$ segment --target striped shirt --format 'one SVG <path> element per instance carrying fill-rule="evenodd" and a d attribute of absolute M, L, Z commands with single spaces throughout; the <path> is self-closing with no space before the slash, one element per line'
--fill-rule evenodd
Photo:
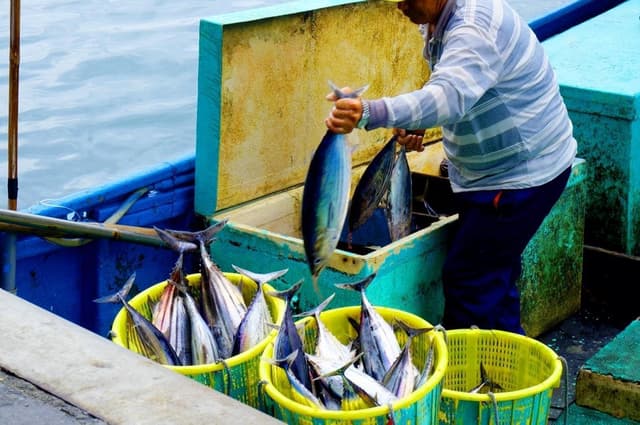
<path fill-rule="evenodd" d="M 554 73 L 541 44 L 524 20 L 503 0 L 449 0 L 432 34 L 428 34 L 423 25 L 420 29 L 425 37 L 424 57 L 429 61 L 432 72 L 428 82 L 420 89 L 406 94 L 369 101 L 370 118 L 366 129 L 387 128 L 423 129 L 442 126 L 444 152 L 449 160 L 449 176 L 453 191 L 531 188 L 549 182 L 572 164 L 578 146 L 573 136 L 573 128 Z"/>

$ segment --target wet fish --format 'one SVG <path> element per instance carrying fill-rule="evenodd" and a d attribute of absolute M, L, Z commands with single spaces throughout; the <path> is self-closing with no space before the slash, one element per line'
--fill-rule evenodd
<path fill-rule="evenodd" d="M 214 333 L 222 357 L 227 358 L 232 355 L 235 336 L 242 321 L 247 312 L 247 308 L 240 289 L 228 279 L 211 259 L 204 243 L 200 242 L 200 255 L 202 264 L 201 293 L 201 310 L 206 321 Z"/>
<path fill-rule="evenodd" d="M 302 222 L 301 226 L 305 252 L 316 293 L 320 293 L 317 283 L 318 276 L 327 263 L 338 243 L 347 214 L 352 172 L 351 167 L 351 152 L 344 134 L 336 134 L 328 129 L 313 155 L 305 180 L 303 191 L 301 214 Z M 351 97 L 357 97 L 366 90 L 366 86 L 351 93 L 344 93 L 330 82 L 331 86 L 338 98 Z"/>
<path fill-rule="evenodd" d="M 284 315 L 277 334 L 274 341 L 274 358 L 285 358 L 294 352 L 298 352 L 291 366 L 292 371 L 297 378 L 307 389 L 311 390 L 312 386 L 309 368 L 304 353 L 303 343 L 295 324 L 291 304 L 291 299 L 301 287 L 303 280 L 300 280 L 289 288 L 282 291 L 270 291 L 269 295 L 278 297 L 284 300 L 286 304 Z"/>
<path fill-rule="evenodd" d="M 360 348 L 364 354 L 362 359 L 366 373 L 380 382 L 383 378 L 393 363 L 399 355 L 401 350 L 392 327 L 373 307 L 368 300 L 365 293 L 366 289 L 375 277 L 375 272 L 367 277 L 359 281 L 352 283 L 336 284 L 338 288 L 348 289 L 360 292 L 361 296 L 361 303 L 359 327 L 359 336 Z"/>
<path fill-rule="evenodd" d="M 390 187 L 388 195 L 388 202 L 387 217 L 391 241 L 396 241 L 410 234 L 411 230 L 412 202 L 412 183 L 410 170 L 406 154 L 406 150 L 405 146 L 401 146 L 393 167 L 390 180 Z"/>
<path fill-rule="evenodd" d="M 181 366 L 180 360 L 169 342 L 163 333 L 159 330 L 146 318 L 135 309 L 126 301 L 126 297 L 131 289 L 135 280 L 136 273 L 134 272 L 119 291 L 114 294 L 95 299 L 94 302 L 101 303 L 122 303 L 129 315 L 132 324 L 131 329 L 135 334 L 141 345 L 142 354 L 151 359 L 161 364 Z"/>
<path fill-rule="evenodd" d="M 365 170 L 357 184 L 352 197 L 348 218 L 349 232 L 353 232 L 367 221 L 373 214 L 380 204 L 383 198 L 390 189 L 390 183 L 395 161 L 395 155 L 397 140 L 395 134 L 374 157 Z"/>
<path fill-rule="evenodd" d="M 315 356 L 330 358 L 334 358 L 338 361 L 345 363 L 352 359 L 355 355 L 350 343 L 345 345 L 336 338 L 326 326 L 320 317 L 321 312 L 325 309 L 335 296 L 334 293 L 317 306 L 309 311 L 297 315 L 294 317 L 306 317 L 310 316 L 314 318 L 317 328 L 316 346 L 314 352 Z"/>
<path fill-rule="evenodd" d="M 183 286 L 179 286 L 186 311 L 187 311 L 191 327 L 191 344 L 192 364 L 195 365 L 215 363 L 223 359 L 221 355 L 221 351 L 215 338 L 209 326 L 201 315 L 196 302 L 193 297 L 189 294 L 187 287 Z"/>
<path fill-rule="evenodd" d="M 181 296 L 177 287 L 185 281 L 183 270 L 183 254 L 181 253 L 173 268 L 161 295 L 159 299 L 154 305 L 152 317 L 152 322 L 168 339 L 183 365 L 187 365 L 192 364 L 191 349 L 191 324 Z"/>
<path fill-rule="evenodd" d="M 344 399 L 347 394 L 347 402 L 350 407 L 363 408 L 354 399 L 348 400 L 350 397 L 347 391 L 352 391 L 364 400 L 369 407 L 374 406 L 387 406 L 399 399 L 379 382 L 367 373 L 355 367 L 354 363 L 358 361 L 360 356 L 362 356 L 366 353 L 361 353 L 346 364 L 341 364 L 334 361 L 333 366 L 335 366 L 334 370 L 322 376 L 324 377 L 336 375 L 345 377 L 344 386 L 347 392 L 342 394 Z"/>
<path fill-rule="evenodd" d="M 496 390 L 503 390 L 503 387 L 489 377 L 487 372 L 482 362 L 480 362 L 480 369 L 481 381 L 478 385 L 468 391 L 471 393 L 479 393 L 486 389 L 490 392 L 496 392 Z"/>
<path fill-rule="evenodd" d="M 257 285 L 257 289 L 253 299 L 247 309 L 247 311 L 240 324 L 234 338 L 233 355 L 238 354 L 247 350 L 255 346 L 267 337 L 272 329 L 271 325 L 273 321 L 271 315 L 264 293 L 263 288 L 264 284 L 280 277 L 287 273 L 288 269 L 281 270 L 269 273 L 257 273 L 232 265 L 236 271 L 254 281 Z"/>
<path fill-rule="evenodd" d="M 196 232 L 155 229 L 160 237 L 173 249 L 181 253 L 199 248 L 202 267 L 200 283 L 201 288 L 200 297 L 200 310 L 202 315 L 212 332 L 217 344 L 219 357 L 225 359 L 233 355 L 234 339 L 239 326 L 247 311 L 247 307 L 242 296 L 240 289 L 232 283 L 227 278 L 212 260 L 207 249 L 213 238 L 225 225 L 227 221 L 221 221 L 202 231 Z"/>
<path fill-rule="evenodd" d="M 297 374 L 292 370 L 298 358 L 304 357 L 304 354 L 300 352 L 301 351 L 297 349 L 286 356 L 281 358 L 275 357 L 271 359 L 264 357 L 263 358 L 270 363 L 284 369 L 287 377 L 293 389 L 318 408 L 324 408 L 325 406 L 317 396 L 312 392 L 310 388 L 299 380 Z"/>
<path fill-rule="evenodd" d="M 398 397 L 402 398 L 414 391 L 416 383 L 419 373 L 413 362 L 411 347 L 414 338 L 419 335 L 431 331 L 434 327 L 422 328 L 416 328 L 412 327 L 400 320 L 397 320 L 398 325 L 404 330 L 407 335 L 407 339 L 405 344 L 402 349 L 401 353 L 391 366 L 382 380 L 382 384 Z"/>

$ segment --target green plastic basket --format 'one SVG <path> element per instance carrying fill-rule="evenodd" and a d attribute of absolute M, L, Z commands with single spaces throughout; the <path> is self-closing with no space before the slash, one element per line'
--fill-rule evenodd
<path fill-rule="evenodd" d="M 259 370 L 260 356 L 269 341 L 275 337 L 276 329 L 269 336 L 249 350 L 227 359 L 223 362 L 202 365 L 184 366 L 164 366 L 174 371 L 186 376 L 255 408 L 261 409 L 259 392 Z M 115 317 L 112 327 L 112 339 L 115 343 L 133 351 L 138 352 L 134 338 L 129 337 L 127 322 L 130 318 L 123 307 Z M 129 302 L 131 306 L 149 319 L 151 314 L 149 304 L 157 301 L 168 281 L 165 281 L 154 285 L 136 295 Z M 255 295 L 257 288 L 256 283 L 248 278 L 236 273 L 223 273 L 230 281 L 241 288 L 247 306 Z M 275 323 L 280 323 L 285 312 L 285 304 L 282 300 L 267 294 L 274 289 L 269 285 L 264 283 L 265 297 Z M 200 285 L 200 273 L 187 276 L 190 286 Z"/>
<path fill-rule="evenodd" d="M 260 376 L 264 386 L 265 412 L 289 424 L 338 425 L 389 425 L 389 406 L 384 406 L 355 410 L 342 410 L 338 411 L 321 409 L 302 402 L 291 388 L 288 381 L 279 367 L 273 365 L 264 359 L 260 365 Z M 431 376 L 421 387 L 392 405 L 394 424 L 428 425 L 437 424 L 441 391 L 447 360 L 446 346 L 441 333 L 431 331 L 414 338 L 411 347 L 415 365 L 422 365 L 432 344 L 434 348 L 434 370 Z M 355 338 L 356 332 L 347 318 L 359 320 L 361 306 L 351 306 L 321 312 L 321 319 L 328 329 L 340 340 L 344 343 Z M 375 307 L 384 319 L 391 323 L 393 319 L 399 319 L 413 327 L 419 328 L 432 326 L 426 321 L 415 315 L 402 311 L 389 308 Z M 298 320 L 297 325 L 305 325 L 304 339 L 305 351 L 309 351 L 316 340 L 316 328 L 312 317 Z M 273 340 L 265 348 L 264 356 L 268 359 L 273 358 Z M 405 340 L 403 331 L 395 334 L 402 346 Z"/>
<path fill-rule="evenodd" d="M 445 375 L 439 416 L 441 425 L 495 425 L 496 414 L 500 424 L 521 425 L 542 425 L 547 424 L 553 389 L 559 386 L 562 370 L 562 362 L 556 353 L 550 348 L 537 340 L 517 334 L 495 330 L 462 329 L 446 332 L 448 358 L 449 360 Z M 488 394 L 470 393 L 470 390 L 480 383 L 480 362 L 484 366 L 490 378 L 501 386 L 503 390 L 494 392 L 495 402 Z"/>

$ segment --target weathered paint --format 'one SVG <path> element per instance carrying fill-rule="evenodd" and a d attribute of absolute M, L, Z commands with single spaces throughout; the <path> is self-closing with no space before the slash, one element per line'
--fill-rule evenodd
<path fill-rule="evenodd" d="M 536 336 L 551 328 L 580 309 L 581 299 L 585 212 L 586 198 L 587 164 L 581 159 L 574 163 L 571 176 L 564 192 L 528 245 L 523 254 L 523 271 L 518 283 L 521 294 L 521 312 L 523 328 L 529 336 Z"/>
<path fill-rule="evenodd" d="M 632 255 L 640 255 L 640 72 L 640 23 L 640 0 L 629 0 L 602 14 L 549 39 L 543 43 L 558 77 L 562 93 L 574 124 L 574 133 L 579 145 L 578 156 L 587 159 L 593 176 L 587 181 L 588 191 L 585 228 L 585 243 Z"/>
<path fill-rule="evenodd" d="M 441 270 L 457 217 L 450 216 L 395 243 L 386 245 L 364 256 L 338 249 L 318 281 L 321 295 L 314 292 L 302 244 L 300 206 L 302 187 L 311 157 L 326 130 L 323 121 L 331 105 L 323 98 L 328 91 L 327 80 L 354 87 L 372 84 L 364 96 L 379 97 L 420 87 L 428 77 L 428 70 L 419 54 L 424 43 L 415 26 L 399 16 L 394 4 L 383 2 L 298 2 L 291 8 L 272 8 L 248 15 L 234 14 L 201 20 L 196 157 L 196 212 L 210 219 L 228 218 L 230 222 L 212 246 L 212 255 L 223 269 L 230 269 L 232 263 L 259 272 L 289 267 L 285 280 L 290 285 L 301 279 L 307 281 L 298 298 L 300 310 L 311 308 L 336 290 L 332 284 L 360 279 L 374 272 L 378 275 L 367 294 L 374 304 L 402 309 L 419 315 L 434 323 L 440 322 L 444 306 L 442 291 Z M 549 226 L 543 226 L 543 234 L 525 256 L 525 275 L 521 284 L 527 305 L 523 310 L 527 329 L 536 334 L 566 317 L 579 307 L 582 234 L 580 202 L 570 193 Z M 369 132 L 356 131 L 348 136 L 353 149 L 354 187 L 364 167 L 382 147 L 389 136 L 389 129 Z M 443 155 L 441 144 L 435 144 L 429 151 L 409 158 L 413 172 L 436 174 Z M 358 295 L 340 292 L 331 306 L 351 305 L 359 302 Z M 435 128 L 428 137 L 434 139 L 441 135 Z M 566 239 L 548 236 L 566 232 Z M 375 36 L 375 49 L 370 47 Z"/>
<path fill-rule="evenodd" d="M 335 291 L 339 293 L 332 303 L 332 307 L 358 304 L 358 294 L 337 290 L 333 285 L 337 283 L 355 281 L 376 271 L 377 277 L 368 289 L 368 298 L 376 305 L 398 308 L 420 315 L 432 323 L 440 323 L 445 305 L 442 290 L 441 270 L 457 220 L 457 215 L 451 215 L 398 241 L 384 246 L 366 255 L 362 255 L 338 249 L 319 278 L 320 296 L 314 292 L 300 234 L 300 187 L 221 212 L 212 218 L 219 220 L 226 218 L 230 220 L 212 246 L 212 257 L 224 270 L 231 269 L 231 264 L 263 272 L 289 267 L 289 271 L 282 281 L 290 285 L 301 279 L 305 281 L 298 300 L 300 310 L 307 310 Z M 586 166 L 585 160 L 577 160 L 565 191 L 523 253 L 523 274 L 518 283 L 522 294 L 522 325 L 530 336 L 537 336 L 580 309 Z M 363 225 L 374 235 L 381 224 L 373 219 Z M 413 172 L 417 163 L 411 161 Z"/>
<path fill-rule="evenodd" d="M 196 142 L 196 212 L 208 217 L 216 211 L 294 187 L 303 183 L 312 155 L 326 130 L 324 120 L 332 105 L 324 99 L 330 89 L 327 82 L 331 80 L 340 86 L 358 87 L 370 83 L 364 97 L 376 97 L 418 89 L 428 79 L 429 70 L 421 56 L 423 40 L 415 25 L 402 17 L 393 2 L 306 1 L 244 13 L 209 18 L 201 20 Z M 388 139 L 389 130 L 377 130 L 372 132 L 357 131 L 349 135 L 355 166 L 369 161 Z M 437 137 L 439 129 L 432 134 Z"/>
<path fill-rule="evenodd" d="M 640 357 L 637 350 L 640 345 L 640 320 L 634 320 L 631 324 L 590 359 L 585 364 L 580 370 L 576 383 L 576 404 L 608 413 L 616 417 L 640 421 Z"/>

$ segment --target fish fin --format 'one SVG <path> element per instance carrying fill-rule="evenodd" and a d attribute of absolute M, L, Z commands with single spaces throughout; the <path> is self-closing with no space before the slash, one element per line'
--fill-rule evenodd
<path fill-rule="evenodd" d="M 322 302 L 315 307 L 307 311 L 297 314 L 296 314 L 292 317 L 296 318 L 299 318 L 311 316 L 314 316 L 321 313 L 327 306 L 332 300 L 335 296 L 335 293 L 333 293 Z"/>
<path fill-rule="evenodd" d="M 337 85 L 330 80 L 328 80 L 328 83 L 335 96 L 339 99 L 344 98 L 355 98 L 359 97 L 368 89 L 370 85 L 368 84 L 365 85 L 348 93 L 343 92 Z"/>
<path fill-rule="evenodd" d="M 232 264 L 232 266 L 236 272 L 245 276 L 257 283 L 266 283 L 274 280 L 282 276 L 288 272 L 288 268 L 268 273 L 256 273 Z"/>
<path fill-rule="evenodd" d="M 109 295 L 98 298 L 93 300 L 94 302 L 99 303 L 116 303 L 121 302 L 125 300 L 132 287 L 135 280 L 136 274 L 137 273 L 133 272 L 119 291 L 114 294 Z"/>
<path fill-rule="evenodd" d="M 166 243 L 169 247 L 175 251 L 179 252 L 192 251 L 196 250 L 199 247 L 193 242 L 184 240 L 175 236 L 176 235 L 167 231 L 154 226 L 154 229 L 162 241 Z"/>
<path fill-rule="evenodd" d="M 353 290 L 359 292 L 364 292 L 370 283 L 375 279 L 376 273 L 374 272 L 369 275 L 363 279 L 355 282 L 347 283 L 338 283 L 333 285 L 342 289 L 348 289 Z"/>

